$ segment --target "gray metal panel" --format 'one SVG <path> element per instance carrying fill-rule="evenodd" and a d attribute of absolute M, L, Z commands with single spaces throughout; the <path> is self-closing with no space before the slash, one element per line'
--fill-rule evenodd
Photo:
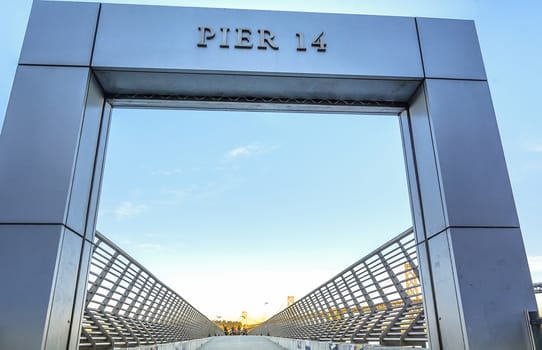
<path fill-rule="evenodd" d="M 104 98 L 101 89 L 93 76 L 92 76 L 89 85 L 88 95 L 85 108 L 83 124 L 77 154 L 78 154 L 75 168 L 67 218 L 67 226 L 84 236 L 84 230 L 87 220 L 87 213 L 89 206 L 89 202 L 93 173 L 94 170 L 104 104 Z"/>
<path fill-rule="evenodd" d="M 460 314 L 463 308 L 460 304 L 456 289 L 456 275 L 452 256 L 450 250 L 450 245 L 448 239 L 448 232 L 444 231 L 428 240 L 427 243 L 429 250 L 429 260 L 433 285 L 433 299 L 435 303 L 438 318 L 437 320 L 440 333 L 440 342 L 443 349 L 466 349 L 464 342 L 463 328 L 464 328 Z M 424 288 L 424 293 L 428 290 Z"/>
<path fill-rule="evenodd" d="M 45 349 L 52 350 L 65 349 L 67 346 L 75 299 L 77 294 L 84 294 L 84 285 L 79 292 L 76 288 L 82 244 L 82 238 L 69 230 L 65 228 L 60 249 L 60 254 L 54 288 L 54 293 L 51 305 L 51 312 L 49 318 L 49 326 L 47 330 Z M 82 303 L 78 306 L 82 309 Z"/>
<path fill-rule="evenodd" d="M 54 225 L 42 226 L 36 225 L 0 225 L 0 276 L 2 276 L 2 287 L 0 287 L 0 349 L 41 349 L 45 341 L 45 330 L 47 324 L 52 290 L 56 272 L 57 256 L 62 237 L 63 226 Z"/>
<path fill-rule="evenodd" d="M 407 80 L 363 79 L 348 77 L 304 76 L 278 76 L 251 74 L 227 73 L 214 74 L 204 73 L 149 72 L 99 69 L 95 71 L 98 79 L 106 92 L 112 94 L 150 96 L 172 96 L 180 95 L 184 96 L 241 97 L 251 97 L 305 99 L 358 100 L 407 102 L 420 84 L 420 80 Z M 167 99 L 160 101 L 167 107 Z"/>
<path fill-rule="evenodd" d="M 418 40 L 414 18 L 352 15 L 338 15 L 330 14 L 190 8 L 103 4 L 101 12 L 92 66 L 97 67 L 109 67 L 169 70 L 232 72 L 267 72 L 275 75 L 281 73 L 338 75 L 403 78 L 423 78 L 423 73 L 418 45 Z M 260 50 L 255 47 L 259 44 L 257 29 L 269 29 L 275 34 L 278 50 Z M 235 49 L 235 28 L 246 28 L 252 31 L 253 49 Z M 207 47 L 198 47 L 199 35 L 198 29 L 202 26 L 212 27 L 216 34 L 214 40 L 209 40 Z M 323 30 L 327 44 L 327 52 L 319 52 L 309 44 Z M 229 27 L 229 48 L 220 48 L 221 35 L 220 27 Z M 304 32 L 307 50 L 303 52 L 297 50 L 296 32 Z"/>
<path fill-rule="evenodd" d="M 411 181 L 417 184 L 420 195 L 419 199 L 411 197 L 411 201 L 416 201 L 421 200 L 421 207 L 423 211 L 424 222 L 424 226 L 416 227 L 418 230 L 424 229 L 427 237 L 433 234 L 440 232 L 446 227 L 438 176 L 434 150 L 433 140 L 431 136 L 431 128 L 430 121 L 427 109 L 426 94 L 425 90 L 422 86 L 417 92 L 412 101 L 409 109 L 410 129 L 403 130 L 403 132 L 411 132 L 413 157 L 416 163 L 416 170 L 408 174 Z"/>
<path fill-rule="evenodd" d="M 428 253 L 428 245 L 426 241 L 417 245 L 416 254 L 417 254 L 420 278 L 420 283 L 422 290 L 424 311 L 426 323 L 429 347 L 433 350 L 440 350 L 440 336 L 438 320 L 438 316 L 435 304 L 433 287 L 432 282 L 432 274 L 431 265 Z"/>
<path fill-rule="evenodd" d="M 422 205 L 418 188 L 417 174 L 416 165 L 414 159 L 414 151 L 410 132 L 411 128 L 409 114 L 406 110 L 400 114 L 399 119 L 403 148 L 403 152 L 407 177 L 409 192 L 411 212 L 415 236 L 416 234 L 416 242 L 423 242 L 425 239 L 425 232 L 423 220 Z"/>
<path fill-rule="evenodd" d="M 81 255 L 80 273 L 78 277 L 77 286 L 77 292 L 75 298 L 73 314 L 70 327 L 69 345 L 68 346 L 69 349 L 78 349 L 81 330 L 81 323 L 83 316 L 86 294 L 86 289 L 90 262 L 92 255 L 93 244 L 85 240 Z"/>
<path fill-rule="evenodd" d="M 66 215 L 68 197 L 70 192 L 76 151 L 80 133 L 89 76 L 89 68 L 68 68 L 37 66 L 20 66 L 17 71 L 0 140 L 0 222 L 9 223 L 63 223 Z"/>
<path fill-rule="evenodd" d="M 519 224 L 495 116 L 487 83 L 480 81 L 434 80 L 427 79 L 426 88 L 432 135 L 439 169 L 441 190 L 444 198 L 448 226 L 518 227 Z M 425 133 L 420 139 L 429 137 Z M 431 192 L 437 191 L 431 188 Z"/>
<path fill-rule="evenodd" d="M 518 349 L 529 349 L 528 334 L 525 325 L 525 311 L 536 311 L 537 307 L 520 230 L 516 229 L 453 228 L 449 232 L 450 241 L 452 246 L 456 272 L 456 281 L 460 294 L 462 309 L 462 316 L 467 326 L 465 330 L 469 349 L 493 349 L 497 350 Z"/>
<path fill-rule="evenodd" d="M 406 110 L 406 103 L 401 103 L 352 100 L 295 99 L 283 98 L 272 98 L 264 97 L 260 98 L 246 97 L 211 97 L 171 96 L 162 99 L 142 96 L 133 97 L 115 96 L 107 100 L 116 108 L 162 108 L 193 110 L 240 111 L 275 112 L 293 112 L 326 114 L 391 115 L 396 115 Z"/>
<path fill-rule="evenodd" d="M 91 58 L 100 4 L 47 1 L 34 1 L 19 61 L 20 64 L 76 65 L 89 66 Z"/>
<path fill-rule="evenodd" d="M 435 78 L 474 79 L 486 80 L 486 76 L 482 57 L 474 23 L 474 21 L 426 18 L 416 18 L 417 23 L 424 68 L 426 78 Z"/>
<path fill-rule="evenodd" d="M 109 103 L 105 103 L 102 115 L 102 122 L 98 146 L 97 155 L 95 160 L 91 191 L 89 201 L 89 208 L 85 232 L 85 238 L 91 242 L 94 240 L 94 236 L 96 229 L 96 223 L 99 204 L 100 192 L 103 178 L 103 174 L 106 152 L 111 114 L 112 107 Z"/>

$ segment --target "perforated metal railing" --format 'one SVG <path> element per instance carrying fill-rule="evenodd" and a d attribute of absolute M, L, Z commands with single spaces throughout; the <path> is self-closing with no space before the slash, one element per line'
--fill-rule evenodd
<path fill-rule="evenodd" d="M 289 307 L 275 315 L 265 323 L 254 329 L 250 334 L 267 334 L 280 337 L 339 342 L 365 343 L 375 341 L 385 345 L 425 345 L 427 338 L 418 271 L 416 248 L 412 227 L 352 265 Z"/>
<path fill-rule="evenodd" d="M 222 333 L 218 327 L 180 296 L 170 289 L 121 249 L 97 231 L 90 269 L 86 304 L 80 340 L 80 349 L 110 349 L 114 347 L 124 347 L 165 343 L 201 338 Z"/>

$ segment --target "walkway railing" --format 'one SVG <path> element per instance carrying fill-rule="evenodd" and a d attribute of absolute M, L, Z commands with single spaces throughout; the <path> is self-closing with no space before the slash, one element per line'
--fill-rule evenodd
<path fill-rule="evenodd" d="M 223 333 L 218 327 L 180 296 L 161 282 L 146 269 L 113 243 L 97 232 L 90 270 L 86 303 L 80 340 L 80 348 L 110 349 L 114 347 L 124 347 L 167 343 L 200 338 Z"/>
<path fill-rule="evenodd" d="M 413 229 L 409 229 L 344 270 L 286 309 L 251 331 L 252 335 L 268 335 L 285 338 L 314 340 L 337 343 L 349 342 L 353 344 L 377 342 L 383 345 L 426 345 L 427 338 Z M 106 349 L 172 343 L 222 334 L 222 330 L 177 294 L 166 286 L 119 247 L 97 232 L 91 263 L 85 312 L 80 340 L 80 348 Z M 534 283 L 535 293 L 542 293 L 542 283 Z"/>
<path fill-rule="evenodd" d="M 316 289 L 251 332 L 251 334 L 261 334 L 287 338 L 310 339 L 322 341 L 362 343 L 377 341 L 384 345 L 425 345 L 427 340 L 417 262 L 416 249 L 412 227 L 352 265 Z"/>

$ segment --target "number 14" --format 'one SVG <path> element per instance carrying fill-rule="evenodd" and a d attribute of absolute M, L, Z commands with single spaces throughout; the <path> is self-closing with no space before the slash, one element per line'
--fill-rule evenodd
<path fill-rule="evenodd" d="M 327 44 L 324 39 L 324 32 L 321 32 L 320 34 L 315 37 L 311 44 L 312 47 L 316 47 L 318 52 L 325 52 L 327 47 Z M 303 33 L 299 32 L 295 34 L 297 35 L 298 43 L 297 51 L 305 51 L 307 50 L 305 46 Z"/>

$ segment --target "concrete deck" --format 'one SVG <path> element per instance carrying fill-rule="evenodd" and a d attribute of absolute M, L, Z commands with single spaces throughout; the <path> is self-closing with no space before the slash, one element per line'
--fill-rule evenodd
<path fill-rule="evenodd" d="M 229 350 L 233 349 L 240 350 L 284 350 L 284 348 L 278 345 L 263 337 L 255 336 L 225 336 L 223 337 L 216 337 L 211 340 L 201 347 L 201 350 Z"/>

